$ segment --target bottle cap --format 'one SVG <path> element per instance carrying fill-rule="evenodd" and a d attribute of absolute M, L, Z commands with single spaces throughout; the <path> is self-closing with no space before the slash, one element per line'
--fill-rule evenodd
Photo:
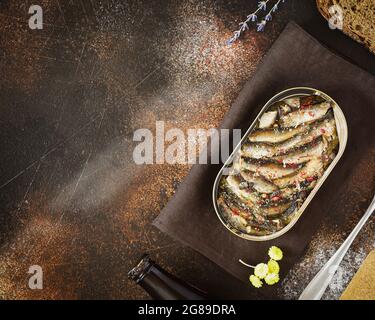
<path fill-rule="evenodd" d="M 152 265 L 153 263 L 148 254 L 144 254 L 140 260 L 135 267 L 131 269 L 128 273 L 128 278 L 137 282 L 141 281 L 147 273 L 149 269 Z"/>

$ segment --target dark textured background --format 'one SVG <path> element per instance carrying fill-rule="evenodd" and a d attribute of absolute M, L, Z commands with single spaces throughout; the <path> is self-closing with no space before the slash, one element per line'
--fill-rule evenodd
<path fill-rule="evenodd" d="M 294 20 L 324 43 L 371 73 L 375 75 L 375 58 L 365 49 L 339 32 L 330 30 L 325 20 L 320 17 L 312 0 L 287 0 L 264 33 L 248 32 L 242 40 L 230 48 L 223 44 L 242 19 L 255 8 L 257 1 L 140 1 L 58 0 L 20 1 L 0 1 L 0 298 L 8 299 L 145 298 L 146 294 L 126 278 L 126 274 L 143 252 L 148 251 L 157 262 L 176 275 L 222 297 L 256 298 L 256 291 L 228 275 L 202 256 L 161 234 L 151 224 L 189 170 L 187 166 L 158 165 L 139 167 L 132 162 L 133 131 L 138 128 L 154 128 L 156 120 L 164 120 L 167 127 L 192 128 L 216 127 L 245 82 L 254 72 L 259 62 L 287 23 Z M 350 230 L 364 210 L 374 186 L 374 166 L 371 160 L 353 169 L 363 178 L 355 193 L 346 195 L 352 198 L 353 221 L 349 221 L 345 230 L 335 230 L 334 221 L 325 221 L 303 260 L 288 276 L 280 287 L 280 298 L 296 298 L 308 280 Z M 363 232 L 344 262 L 343 271 L 327 294 L 326 298 L 336 298 L 370 249 L 375 247 L 373 218 Z M 44 290 L 32 291 L 27 287 L 29 265 L 40 264 L 44 271 Z M 28 9 L 31 4 L 40 4 L 44 10 L 44 30 L 28 29 Z"/>

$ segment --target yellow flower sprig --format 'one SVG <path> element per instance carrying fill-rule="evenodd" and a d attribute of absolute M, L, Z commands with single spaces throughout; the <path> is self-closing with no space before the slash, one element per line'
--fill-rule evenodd
<path fill-rule="evenodd" d="M 258 277 L 254 275 L 250 275 L 249 279 L 251 283 L 255 288 L 259 288 L 262 287 L 263 283 L 262 282 Z"/>
<path fill-rule="evenodd" d="M 268 253 L 269 257 L 274 260 L 277 261 L 281 260 L 283 257 L 283 253 L 281 249 L 275 246 L 273 246 L 269 249 Z"/>
<path fill-rule="evenodd" d="M 267 266 L 268 264 L 269 273 L 273 273 L 278 274 L 280 270 L 280 267 L 277 261 L 271 259 L 269 260 Z"/>
<path fill-rule="evenodd" d="M 256 288 L 262 288 L 263 284 L 262 280 L 264 280 L 266 284 L 271 285 L 278 283 L 280 279 L 279 277 L 280 267 L 278 261 L 282 260 L 283 256 L 283 253 L 281 249 L 275 246 L 273 246 L 268 250 L 268 254 L 270 258 L 267 264 L 263 263 L 260 263 L 255 266 L 246 263 L 240 259 L 239 262 L 246 266 L 254 269 L 254 274 L 250 275 L 249 278 L 250 283 Z"/>

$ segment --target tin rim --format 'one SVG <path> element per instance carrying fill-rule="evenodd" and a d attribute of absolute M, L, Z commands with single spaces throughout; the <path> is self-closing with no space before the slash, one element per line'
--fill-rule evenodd
<path fill-rule="evenodd" d="M 334 99 L 322 91 L 321 90 L 309 87 L 294 87 L 282 91 L 276 94 L 266 102 L 254 120 L 219 171 L 214 181 L 212 197 L 215 211 L 217 216 L 226 229 L 237 236 L 243 239 L 253 241 L 266 241 L 278 238 L 288 232 L 296 223 L 300 218 L 307 207 L 326 179 L 342 156 L 347 145 L 348 131 L 346 119 L 342 110 Z M 295 215 L 291 222 L 282 229 L 270 235 L 262 236 L 256 236 L 247 234 L 229 225 L 221 215 L 220 211 L 217 205 L 217 199 L 218 183 L 222 175 L 223 169 L 230 163 L 245 139 L 254 128 L 258 120 L 263 113 L 266 112 L 270 105 L 281 100 L 297 96 L 304 96 L 311 95 L 313 94 L 318 95 L 333 103 L 333 108 L 339 143 L 339 149 L 337 155 L 318 181 L 316 185 L 305 200 L 301 207 Z"/>

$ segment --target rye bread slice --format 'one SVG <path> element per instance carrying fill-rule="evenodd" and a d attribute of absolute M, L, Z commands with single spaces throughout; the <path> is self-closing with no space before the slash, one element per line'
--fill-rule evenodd
<path fill-rule="evenodd" d="M 375 250 L 369 254 L 357 272 L 340 298 L 340 300 L 375 300 L 375 267 L 374 269 L 375 261 Z"/>
<path fill-rule="evenodd" d="M 360 1 L 356 0 L 316 0 L 318 9 L 325 19 L 329 20 L 331 16 L 329 9 L 331 6 L 336 4 L 340 5 L 343 10 L 344 14 L 343 32 L 357 41 L 364 44 L 371 52 L 375 54 L 375 0 L 364 0 Z"/>

